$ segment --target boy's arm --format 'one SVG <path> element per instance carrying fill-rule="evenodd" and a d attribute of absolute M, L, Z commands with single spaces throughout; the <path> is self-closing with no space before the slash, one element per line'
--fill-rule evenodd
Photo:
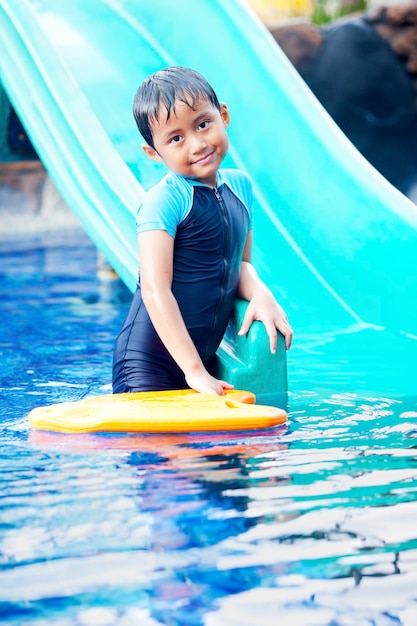
<path fill-rule="evenodd" d="M 188 385 L 197 391 L 212 394 L 223 395 L 224 389 L 233 388 L 231 385 L 210 375 L 204 366 L 186 327 L 177 302 L 172 292 L 174 239 L 164 230 L 148 231 L 139 234 L 139 254 L 141 289 L 143 300 L 155 329 L 166 348 L 183 372 Z"/>
<path fill-rule="evenodd" d="M 251 262 L 252 242 L 252 231 L 250 231 L 247 238 L 242 258 L 241 271 L 238 292 L 238 296 L 249 301 L 242 325 L 238 334 L 243 335 L 247 333 L 253 321 L 258 320 L 263 321 L 270 340 L 270 348 L 272 353 L 276 353 L 277 335 L 277 329 L 284 335 L 287 350 L 290 348 L 292 339 L 293 332 L 286 315 L 283 309 L 277 302 L 271 292 L 258 276 Z"/>

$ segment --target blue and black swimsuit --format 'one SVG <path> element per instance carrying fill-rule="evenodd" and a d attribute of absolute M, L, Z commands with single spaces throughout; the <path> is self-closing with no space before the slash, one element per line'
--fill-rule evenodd
<path fill-rule="evenodd" d="M 146 194 L 137 216 L 138 233 L 150 230 L 166 230 L 174 239 L 173 278 L 172 291 L 177 301 L 186 326 L 206 368 L 211 371 L 211 363 L 224 334 L 233 308 L 240 276 L 242 256 L 247 236 L 252 226 L 252 190 L 250 181 L 245 174 L 238 170 L 225 169 L 218 172 L 218 184 L 216 189 L 189 179 L 170 173 Z M 127 316 L 116 341 L 113 365 L 113 393 L 175 389 L 182 389 L 187 387 L 183 373 L 168 352 L 154 329 L 142 299 L 139 281 Z"/>

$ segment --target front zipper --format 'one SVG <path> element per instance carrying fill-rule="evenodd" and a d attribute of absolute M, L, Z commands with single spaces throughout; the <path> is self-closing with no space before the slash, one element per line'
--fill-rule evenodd
<path fill-rule="evenodd" d="M 212 329 L 214 329 L 217 323 L 218 315 L 224 300 L 225 286 L 225 281 L 229 264 L 227 254 L 229 246 L 230 236 L 230 228 L 229 223 L 227 217 L 227 213 L 225 205 L 222 197 L 217 188 L 213 189 L 213 191 L 216 199 L 221 211 L 225 227 L 225 232 L 223 250 L 223 273 L 222 280 L 220 288 L 220 296 L 219 300 L 213 320 Z"/>

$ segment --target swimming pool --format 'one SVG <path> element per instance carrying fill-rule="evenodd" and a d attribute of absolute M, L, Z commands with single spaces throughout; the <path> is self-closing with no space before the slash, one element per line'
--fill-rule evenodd
<path fill-rule="evenodd" d="M 0 615 L 2 624 L 71 626 L 144 625 L 270 626 L 274 625 L 315 626 L 416 625 L 417 617 L 417 411 L 409 363 L 388 373 L 381 386 L 381 371 L 388 369 L 382 355 L 407 349 L 397 342 L 387 345 L 373 328 L 345 335 L 346 352 L 334 351 L 335 337 L 304 337 L 289 355 L 290 388 L 288 425 L 264 432 L 205 435 L 61 435 L 29 430 L 25 415 L 35 406 L 110 391 L 112 344 L 128 305 L 129 295 L 121 283 L 97 278 L 95 249 L 86 237 L 77 232 L 72 236 L 11 240 L 1 243 L 0 366 L 1 457 L 0 466 Z M 361 333 L 375 333 L 375 352 L 360 353 Z M 364 376 L 364 359 L 374 359 L 375 380 Z M 351 368 L 337 366 L 341 356 L 351 359 Z"/>

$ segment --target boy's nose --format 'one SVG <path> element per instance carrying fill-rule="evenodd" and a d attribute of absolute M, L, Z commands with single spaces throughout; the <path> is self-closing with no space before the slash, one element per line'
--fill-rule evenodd
<path fill-rule="evenodd" d="M 206 148 L 207 144 L 205 139 L 197 134 L 192 136 L 190 143 L 190 148 L 194 153 L 198 153 Z"/>

